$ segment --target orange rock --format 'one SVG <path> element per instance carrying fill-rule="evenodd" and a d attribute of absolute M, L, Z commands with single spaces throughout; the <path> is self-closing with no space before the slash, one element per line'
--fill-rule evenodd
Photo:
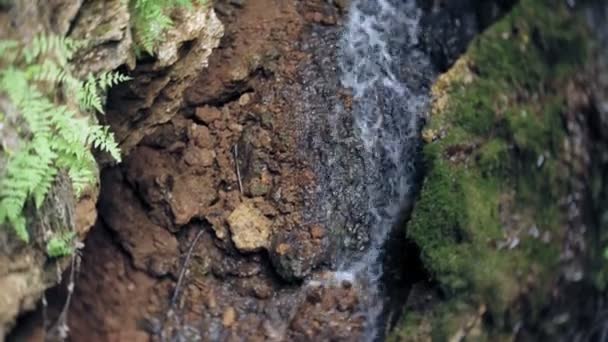
<path fill-rule="evenodd" d="M 325 229 L 319 225 L 315 225 L 310 228 L 310 233 L 312 238 L 315 239 L 320 239 L 324 237 L 325 235 Z"/>
<path fill-rule="evenodd" d="M 228 307 L 224 312 L 222 318 L 222 323 L 225 327 L 229 327 L 233 325 L 236 319 L 236 312 L 234 308 L 232 307 Z"/>

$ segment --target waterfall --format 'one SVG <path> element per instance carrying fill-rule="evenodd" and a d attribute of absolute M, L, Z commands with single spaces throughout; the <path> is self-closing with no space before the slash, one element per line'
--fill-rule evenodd
<path fill-rule="evenodd" d="M 355 0 L 349 11 L 349 17 L 339 44 L 340 79 L 343 86 L 352 90 L 353 102 L 351 114 L 353 118 L 353 134 L 363 147 L 362 152 L 365 197 L 367 202 L 364 207 L 367 212 L 367 247 L 361 252 L 345 257 L 338 261 L 337 277 L 352 280 L 365 288 L 367 299 L 367 316 L 368 326 L 366 340 L 373 340 L 377 336 L 376 327 L 378 318 L 383 309 L 379 281 L 382 274 L 381 256 L 384 244 L 390 232 L 399 222 L 401 211 L 407 206 L 412 197 L 416 155 L 419 145 L 419 131 L 422 121 L 422 116 L 428 105 L 428 78 L 434 73 L 429 57 L 419 49 L 419 24 L 422 13 L 413 0 Z"/>

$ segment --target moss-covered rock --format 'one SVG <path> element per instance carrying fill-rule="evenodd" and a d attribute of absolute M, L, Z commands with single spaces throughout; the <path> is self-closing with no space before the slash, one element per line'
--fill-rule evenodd
<path fill-rule="evenodd" d="M 391 337 L 395 340 L 406 340 L 425 332 L 426 339 L 439 340 L 471 338 L 475 340 L 499 340 L 513 337 L 524 323 L 534 325 L 542 319 L 541 311 L 551 299 L 551 293 L 564 276 L 564 244 L 568 235 L 572 235 L 572 218 L 564 203 L 574 203 L 572 182 L 577 173 L 572 163 L 573 145 L 577 143 L 568 132 L 573 91 L 570 85 L 581 74 L 590 58 L 593 44 L 582 17 L 563 2 L 543 0 L 522 0 L 511 12 L 472 42 L 464 56 L 445 74 L 440 77 L 433 88 L 434 103 L 427 126 L 422 134 L 426 143 L 423 153 L 426 177 L 407 227 L 407 235 L 421 248 L 421 260 L 436 284 L 443 300 L 422 311 L 407 313 Z"/>

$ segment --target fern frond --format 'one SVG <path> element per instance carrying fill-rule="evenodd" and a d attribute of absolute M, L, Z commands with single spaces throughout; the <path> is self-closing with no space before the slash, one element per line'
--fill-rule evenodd
<path fill-rule="evenodd" d="M 2 61 L 8 64 L 12 64 L 12 63 L 16 57 L 18 47 L 20 46 L 19 42 L 18 42 L 14 40 L 0 40 L 0 61 Z"/>
<path fill-rule="evenodd" d="M 75 52 L 85 44 L 66 37 L 54 35 L 37 35 L 23 51 L 26 64 L 32 64 L 39 56 L 50 54 L 54 56 L 57 60 L 58 64 L 62 65 L 66 65 L 68 61 L 72 58 Z"/>
<path fill-rule="evenodd" d="M 36 36 L 28 46 L 24 47 L 9 41 L 0 41 L 0 51 L 12 51 L 22 59 L 0 69 L 0 93 L 4 94 L 16 108 L 19 115 L 19 147 L 9 155 L 0 180 L 0 224 L 9 224 L 20 238 L 27 241 L 28 237 L 27 222 L 22 211 L 30 200 L 40 209 L 60 170 L 67 171 L 77 195 L 96 179 L 96 163 L 91 151 L 93 147 L 109 153 L 120 162 L 120 149 L 108 127 L 95 124 L 96 118 L 87 111 L 93 109 L 103 113 L 102 92 L 113 86 L 130 78 L 119 73 L 109 72 L 96 77 L 90 74 L 84 82 L 73 75 L 67 62 L 78 48 L 80 44 L 67 38 L 51 36 Z M 79 112 L 57 101 L 57 93 L 67 90 L 74 93 L 85 111 Z M 0 60 L 5 61 L 4 56 L 0 56 Z"/>
<path fill-rule="evenodd" d="M 102 151 L 108 152 L 116 161 L 120 162 L 121 158 L 120 149 L 114 138 L 113 133 L 109 131 L 109 127 L 107 126 L 94 125 L 90 127 L 89 134 L 87 138 L 87 144 L 92 146 Z"/>
<path fill-rule="evenodd" d="M 89 74 L 81 89 L 79 91 L 77 95 L 82 108 L 86 110 L 90 109 L 94 109 L 102 113 L 104 112 L 102 106 L 101 99 L 97 91 L 97 81 L 93 75 Z"/>
<path fill-rule="evenodd" d="M 132 78 L 128 76 L 122 74 L 118 72 L 103 72 L 97 79 L 97 85 L 101 91 L 105 91 L 110 88 L 121 83 L 131 80 Z"/>

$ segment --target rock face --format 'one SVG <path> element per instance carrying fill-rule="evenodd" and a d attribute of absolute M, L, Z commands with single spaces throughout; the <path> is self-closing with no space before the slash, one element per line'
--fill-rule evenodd
<path fill-rule="evenodd" d="M 270 244 L 269 239 L 271 235 L 271 221 L 266 218 L 259 210 L 246 203 L 241 203 L 230 215 L 227 219 L 232 235 L 231 237 L 237 249 L 244 252 L 250 252 L 257 251 L 263 248 L 268 248 Z"/>
<path fill-rule="evenodd" d="M 83 196 L 79 202 L 75 203 L 73 192 L 69 181 L 66 176 L 61 176 L 54 187 L 50 191 L 47 199 L 41 208 L 37 210 L 29 207 L 28 212 L 30 240 L 27 244 L 17 239 L 9 227 L 0 227 L 0 341 L 8 333 L 15 322 L 16 317 L 23 312 L 33 310 L 36 306 L 43 292 L 49 287 L 58 284 L 61 270 L 68 266 L 69 259 L 50 259 L 45 252 L 46 240 L 49 233 L 74 229 L 77 233 L 79 238 L 83 239 L 91 227 L 91 223 L 96 220 L 97 214 L 94 208 L 94 202 L 97 197 L 97 193 L 93 192 Z"/>
<path fill-rule="evenodd" d="M 4 340 L 5 336 L 14 324 L 16 318 L 20 313 L 34 309 L 44 290 L 58 282 L 61 271 L 67 266 L 67 260 L 49 258 L 45 250 L 46 242 L 51 231 L 55 232 L 75 230 L 82 240 L 95 220 L 97 214 L 94 208 L 97 197 L 96 188 L 83 196 L 80 201 L 76 201 L 70 183 L 64 175 L 60 175 L 40 209 L 27 208 L 30 238 L 30 242 L 26 244 L 17 239 L 10 227 L 0 226 L 0 340 Z M 72 22 L 81 9 L 82 1 L 77 0 L 49 1 L 13 1 L 10 6 L 0 8 L 0 39 L 17 39 L 28 41 L 41 32 L 54 33 L 62 36 L 67 33 Z M 0 171 L 3 167 L 6 157 L 3 151 L 0 151 Z M 3 136 L 9 132 L 2 132 Z"/>
<path fill-rule="evenodd" d="M 105 1 L 101 0 L 85 1 L 77 17 L 73 21 L 73 27 L 70 33 L 71 38 L 87 42 L 87 47 L 77 54 L 74 65 L 79 65 L 75 69 L 79 76 L 85 76 L 89 73 L 96 74 L 103 71 L 113 70 L 125 64 L 132 70 L 135 66 L 135 58 L 132 35 L 129 23 L 130 17 L 128 1 L 118 0 Z"/>
<path fill-rule="evenodd" d="M 167 32 L 167 38 L 155 50 L 158 57 L 147 62 L 142 62 L 131 74 L 135 81 L 120 87 L 116 87 L 109 93 L 107 113 L 108 122 L 113 129 L 124 153 L 129 153 L 145 136 L 150 134 L 160 125 L 169 121 L 178 113 L 183 104 L 183 96 L 186 89 L 191 86 L 200 72 L 207 67 L 207 61 L 213 49 L 218 46 L 224 30 L 212 7 L 197 4 L 190 10 L 177 8 L 174 18 L 174 27 Z"/>
<path fill-rule="evenodd" d="M 87 42 L 87 46 L 81 49 L 74 58 L 75 72 L 79 76 L 113 70 L 125 64 L 130 70 L 136 67 L 130 24 L 129 1 L 119 0 L 68 0 L 42 1 L 10 1 L 0 6 L 0 39 L 14 39 L 28 41 L 40 33 L 64 35 Z M 30 210 L 28 217 L 32 223 L 29 228 L 32 241 L 26 245 L 16 239 L 9 227 L 0 227 L 0 340 L 2 340 L 20 313 L 34 309 L 44 290 L 56 284 L 61 271 L 67 266 L 66 260 L 49 259 L 45 252 L 45 243 L 49 229 L 55 231 L 75 228 L 82 241 L 96 220 L 97 191 L 91 191 L 75 202 L 72 189 L 61 180 L 49 193 L 49 198 L 40 210 Z M 138 122 L 143 130 L 156 123 L 166 121 L 174 115 L 181 102 L 181 92 L 190 84 L 186 80 L 206 66 L 211 50 L 218 45 L 223 29 L 212 8 L 207 6 L 196 6 L 192 11 L 177 11 L 173 16 L 175 25 L 167 34 L 165 42 L 159 45 L 154 70 L 164 76 L 153 82 L 146 78 L 148 96 L 129 111 L 121 109 L 118 113 L 137 113 L 155 104 L 151 119 Z M 134 257 L 133 261 L 136 267 L 160 276 L 167 274 L 173 265 L 177 247 L 175 238 L 145 216 L 119 216 L 126 211 L 116 211 L 113 216 L 107 215 L 109 225 L 119 231 L 125 247 Z M 198 211 L 187 206 L 191 198 L 175 198 L 174 208 L 181 221 L 188 222 Z M 128 122 L 129 127 L 118 127 L 118 137 L 126 140 L 124 151 L 129 151 L 130 141 L 138 141 L 143 135 Z M 214 161 L 212 151 L 200 151 L 192 158 L 199 164 L 208 165 Z M 145 228 L 141 230 L 120 230 L 121 226 L 135 222 Z M 0 150 L 0 170 L 6 158 Z M 214 199 L 201 194 L 205 203 Z M 162 105 L 155 101 L 158 96 L 163 98 Z M 188 187 L 190 185 L 177 182 L 178 186 Z M 135 240 L 145 242 L 135 247 Z M 155 233 L 147 235 L 146 228 Z"/>

